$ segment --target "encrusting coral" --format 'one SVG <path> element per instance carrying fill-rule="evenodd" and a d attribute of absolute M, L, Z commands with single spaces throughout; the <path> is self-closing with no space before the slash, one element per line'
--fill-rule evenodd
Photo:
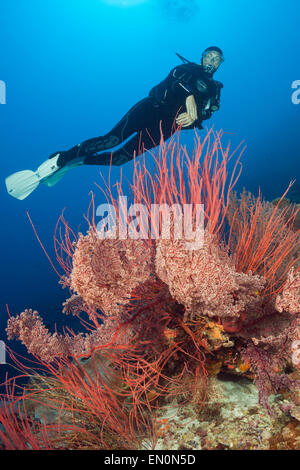
<path fill-rule="evenodd" d="M 299 329 L 300 300 L 299 233 L 294 224 L 298 211 L 294 205 L 280 206 L 283 196 L 276 205 L 262 201 L 261 194 L 256 198 L 245 192 L 238 198 L 233 189 L 239 175 L 238 167 L 240 156 L 221 145 L 221 133 L 215 135 L 211 129 L 202 140 L 196 134 L 193 158 L 173 138 L 167 143 L 161 139 L 158 155 L 153 154 L 154 168 L 148 169 L 145 159 L 135 160 L 131 189 L 133 203 L 143 206 L 148 221 L 152 223 L 152 233 L 161 233 L 162 215 L 153 227 L 151 208 L 153 203 L 171 207 L 188 205 L 192 206 L 191 223 L 196 224 L 196 205 L 202 205 L 204 225 L 200 245 L 188 250 L 187 243 L 197 242 L 195 233 L 189 240 L 176 238 L 174 228 L 169 233 L 169 237 L 99 238 L 93 215 L 87 217 L 89 228 L 86 234 L 74 235 L 63 216 L 59 218 L 66 235 L 56 236 L 56 252 L 64 273 L 61 277 L 61 284 L 70 290 L 71 296 L 65 303 L 63 311 L 79 317 L 87 329 L 87 333 L 51 334 L 45 327 L 37 312 L 26 310 L 20 315 L 9 319 L 7 330 L 9 339 L 18 338 L 36 358 L 46 364 L 46 371 L 57 378 L 55 387 L 65 390 L 65 402 L 61 393 L 56 396 L 56 402 L 72 411 L 76 394 L 82 394 L 82 407 L 96 417 L 96 422 L 106 430 L 102 437 L 101 448 L 111 447 L 106 437 L 118 434 L 120 419 L 129 423 L 134 416 L 134 424 L 130 429 L 140 435 L 151 432 L 155 444 L 155 427 L 153 419 L 156 408 L 169 399 L 197 395 L 200 402 L 204 402 L 209 376 L 224 371 L 253 378 L 259 389 L 259 402 L 268 408 L 268 396 L 284 389 L 295 389 L 298 384 L 287 375 L 286 367 L 300 367 L 292 362 L 293 346 L 300 336 Z M 126 411 L 128 419 L 121 414 L 115 422 L 107 423 L 106 412 L 89 403 L 89 381 L 98 383 L 98 393 L 107 396 L 107 403 L 118 401 L 119 408 Z M 106 373 L 118 381 L 104 380 L 102 368 L 95 366 L 93 378 L 80 366 L 80 361 L 96 354 L 106 358 Z M 117 222 L 121 216 L 117 200 L 108 185 L 105 195 L 114 209 Z M 46 402 L 45 385 L 34 391 Z M 117 184 L 118 199 L 123 196 L 122 185 Z M 236 157 L 231 174 L 228 169 L 229 162 Z M 87 449 L 88 434 L 84 428 L 84 440 Z M 66 439 L 65 447 L 72 448 L 71 439 Z M 188 376 L 189 390 L 183 385 Z M 125 449 L 129 444 L 123 435 Z"/>

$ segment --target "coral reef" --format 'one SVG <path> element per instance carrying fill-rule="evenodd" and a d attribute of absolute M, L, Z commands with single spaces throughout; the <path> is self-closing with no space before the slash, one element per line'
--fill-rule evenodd
<path fill-rule="evenodd" d="M 295 345 L 300 338 L 300 298 L 299 231 L 295 224 L 299 212 L 295 205 L 283 203 L 286 193 L 275 203 L 269 203 L 244 191 L 239 197 L 232 191 L 240 173 L 237 149 L 230 154 L 230 146 L 224 148 L 221 141 L 222 135 L 209 130 L 202 141 L 195 133 L 195 148 L 192 158 L 174 137 L 167 143 L 162 138 L 158 154 L 153 154 L 154 168 L 149 169 L 145 159 L 135 159 L 131 188 L 132 203 L 143 209 L 147 224 L 134 231 L 135 237 L 114 237 L 114 232 L 109 231 L 101 238 L 95 222 L 94 195 L 87 216 L 89 226 L 86 234 L 75 235 L 62 215 L 55 237 L 55 247 L 59 263 L 64 271 L 59 282 L 71 292 L 63 307 L 63 312 L 77 317 L 86 328 L 86 333 L 49 333 L 38 313 L 29 309 L 8 320 L 7 333 L 9 339 L 19 338 L 43 368 L 45 375 L 32 372 L 33 378 L 23 390 L 23 405 L 28 417 L 32 415 L 40 421 L 37 428 L 28 427 L 41 441 L 41 426 L 54 428 L 53 417 L 58 430 L 65 426 L 66 432 L 59 431 L 63 448 L 136 448 L 161 446 L 160 438 L 163 432 L 169 435 L 171 430 L 165 426 L 167 407 L 197 410 L 199 423 L 191 429 L 193 448 L 256 448 L 248 434 L 238 442 L 227 436 L 216 442 L 207 437 L 213 430 L 200 424 L 212 408 L 210 402 L 220 385 L 218 375 L 225 372 L 240 380 L 254 381 L 251 388 L 264 412 L 264 424 L 257 426 L 264 435 L 262 448 L 268 448 L 268 427 L 275 416 L 286 426 L 289 418 L 278 417 L 278 406 L 274 412 L 274 394 L 290 393 L 284 406 L 297 417 L 299 378 L 292 375 L 299 367 L 300 361 L 295 360 Z M 200 239 L 197 230 L 190 230 L 188 237 L 178 237 L 174 226 L 175 212 L 168 213 L 164 207 L 182 207 L 187 205 L 192 208 L 189 214 L 189 224 L 193 229 L 197 224 L 197 207 L 201 207 L 203 225 Z M 115 213 L 117 222 L 124 224 L 124 214 L 117 203 L 123 194 L 122 185 L 117 184 L 117 197 L 112 195 L 112 187 L 101 188 Z M 145 227 L 151 226 L 151 234 L 161 235 L 167 213 L 173 223 L 167 237 L 145 237 Z M 229 407 L 220 400 L 211 421 L 218 422 Z M 160 204 L 164 209 L 153 223 L 152 204 Z M 249 413 L 243 423 L 239 414 L 236 422 L 241 422 L 241 428 L 252 425 Z M 0 416 L 3 426 L 9 427 L 9 410 Z M 274 425 L 273 433 L 281 434 L 282 427 Z M 125 222 L 129 228 L 133 221 L 127 213 Z M 20 448 L 3 434 L 3 441 Z M 56 445 L 52 437 L 43 446 Z"/>
<path fill-rule="evenodd" d="M 205 406 L 200 409 L 192 403 L 184 407 L 179 407 L 174 403 L 161 409 L 158 415 L 159 429 L 156 449 L 183 450 L 254 450 L 299 449 L 299 428 L 300 424 L 283 411 L 288 405 L 288 401 L 278 395 L 270 397 L 271 416 L 265 408 L 258 404 L 258 392 L 251 380 L 240 377 L 235 379 L 227 375 L 220 375 L 210 380 Z"/>

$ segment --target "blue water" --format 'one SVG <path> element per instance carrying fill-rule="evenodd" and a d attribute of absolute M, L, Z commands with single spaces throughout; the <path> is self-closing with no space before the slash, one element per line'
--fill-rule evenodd
<path fill-rule="evenodd" d="M 38 244 L 26 214 L 28 210 L 48 253 L 53 257 L 53 231 L 62 209 L 66 207 L 66 217 L 75 229 L 81 224 L 89 201 L 88 191 L 95 190 L 94 181 L 100 182 L 99 168 L 86 166 L 72 171 L 54 188 L 39 187 L 26 201 L 18 201 L 7 195 L 4 183 L 5 176 L 22 169 L 34 169 L 53 152 L 68 148 L 86 139 L 103 134 L 110 130 L 133 104 L 140 100 L 180 62 L 175 51 L 193 61 L 200 62 L 202 50 L 211 45 L 218 45 L 224 50 L 225 61 L 214 77 L 224 83 L 220 110 L 208 123 L 231 134 L 234 145 L 245 139 L 247 149 L 243 159 L 243 171 L 239 185 L 257 193 L 260 186 L 266 198 L 273 198 L 281 194 L 292 178 L 299 178 L 300 106 L 292 103 L 292 82 L 300 79 L 299 55 L 300 51 L 300 0 L 250 0 L 181 0 L 127 0 L 17 0 L 1 3 L 0 22 L 1 58 L 0 79 L 6 83 L 6 104 L 0 104 L 1 200 L 1 270 L 0 339 L 6 340 L 4 329 L 7 321 L 6 303 L 13 315 L 29 307 L 37 309 L 51 328 L 66 323 L 66 318 L 60 314 L 61 304 L 68 294 L 58 284 L 58 278 Z M 131 176 L 131 162 L 122 167 L 123 174 Z M 121 168 L 112 168 L 112 181 L 118 178 Z M 193 131 L 185 131 L 184 140 L 193 140 Z M 108 176 L 108 168 L 101 167 L 104 176 Z M 11 343 L 18 351 L 25 352 L 15 343 Z M 8 367 L 1 365 L 0 372 L 4 373 Z"/>

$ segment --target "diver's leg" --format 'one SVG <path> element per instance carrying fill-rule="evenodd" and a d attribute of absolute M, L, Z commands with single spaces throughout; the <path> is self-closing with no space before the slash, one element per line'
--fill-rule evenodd
<path fill-rule="evenodd" d="M 133 159 L 134 157 L 134 151 L 138 156 L 142 151 L 140 136 L 141 132 L 133 137 L 123 146 L 119 149 L 113 152 L 106 152 L 87 156 L 84 160 L 84 164 L 91 165 L 108 165 L 119 166 Z"/>
<path fill-rule="evenodd" d="M 166 114 L 158 107 L 146 102 L 142 109 L 144 113 L 141 117 L 139 124 L 144 123 L 144 126 L 139 127 L 138 134 L 133 137 L 121 148 L 115 152 L 108 152 L 97 155 L 88 155 L 80 158 L 77 146 L 72 161 L 62 166 L 57 164 L 62 152 L 55 153 L 47 160 L 40 165 L 36 171 L 26 170 L 13 174 L 6 178 L 6 185 L 8 193 L 12 196 L 20 200 L 24 199 L 36 189 L 40 182 L 48 186 L 52 186 L 58 182 L 70 168 L 86 163 L 87 164 L 108 165 L 111 163 L 114 165 L 120 165 L 130 160 L 134 157 L 134 152 L 138 155 L 143 152 L 159 145 L 161 136 L 160 129 L 161 125 L 165 141 L 177 129 L 169 112 Z M 126 124 L 123 135 L 126 135 Z M 143 129 L 142 133 L 139 129 Z M 129 125 L 131 124 L 129 118 Z"/>
<path fill-rule="evenodd" d="M 127 139 L 142 128 L 151 118 L 151 113 L 156 111 L 153 105 L 153 98 L 148 97 L 141 100 L 132 107 L 110 132 L 104 135 L 87 140 L 75 146 L 69 150 L 60 152 L 58 163 L 61 167 L 65 166 L 66 164 L 75 159 L 88 157 L 98 152 L 109 149 L 121 144 Z"/>
<path fill-rule="evenodd" d="M 160 122 L 157 118 L 152 123 L 148 128 L 141 131 L 119 149 L 115 151 L 101 153 L 97 155 L 89 155 L 84 160 L 84 164 L 91 165 L 108 165 L 119 166 L 133 159 L 135 154 L 137 156 L 148 150 L 157 147 L 160 143 L 161 136 L 160 127 Z M 161 123 L 163 135 L 166 141 L 176 129 L 172 129 L 171 120 L 167 117 L 162 117 Z"/>

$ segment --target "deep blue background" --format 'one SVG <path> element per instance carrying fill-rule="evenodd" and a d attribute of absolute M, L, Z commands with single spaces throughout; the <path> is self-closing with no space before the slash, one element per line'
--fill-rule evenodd
<path fill-rule="evenodd" d="M 107 132 L 135 102 L 146 96 L 151 88 L 165 77 L 171 68 L 180 63 L 174 52 L 200 63 L 202 49 L 217 44 L 224 50 L 225 62 L 214 77 L 224 83 L 221 108 L 210 121 L 215 127 L 234 134 L 231 138 L 235 145 L 245 138 L 247 146 L 243 159 L 243 173 L 239 184 L 256 193 L 260 186 L 266 199 L 281 195 L 291 179 L 299 177 L 300 107 L 291 103 L 292 82 L 300 78 L 299 55 L 300 0 L 196 0 L 192 1 L 144 0 L 105 0 L 16 0 L 1 3 L 0 30 L 1 45 L 0 60 L 0 79 L 7 84 L 7 104 L 0 105 L 1 199 L 1 268 L 0 339 L 5 339 L 6 303 L 13 315 L 31 307 L 38 310 L 53 329 L 54 322 L 63 323 L 66 319 L 60 314 L 61 304 L 67 294 L 58 284 L 58 278 L 51 268 L 34 235 L 26 215 L 28 210 L 41 239 L 51 255 L 54 227 L 62 209 L 66 207 L 66 216 L 75 229 L 81 222 L 89 201 L 88 193 L 100 179 L 98 167 L 83 167 L 72 171 L 53 189 L 42 186 L 25 201 L 17 201 L 7 195 L 3 179 L 12 172 L 24 169 L 34 169 L 54 151 L 68 148 L 84 140 Z M 130 176 L 131 162 L 123 166 L 123 172 Z M 112 181 L 118 177 L 121 168 L 113 168 Z M 192 140 L 192 131 L 186 131 L 184 138 Z M 107 167 L 100 167 L 103 174 L 108 175 Z M 7 366 L 0 366 L 2 374 Z"/>

